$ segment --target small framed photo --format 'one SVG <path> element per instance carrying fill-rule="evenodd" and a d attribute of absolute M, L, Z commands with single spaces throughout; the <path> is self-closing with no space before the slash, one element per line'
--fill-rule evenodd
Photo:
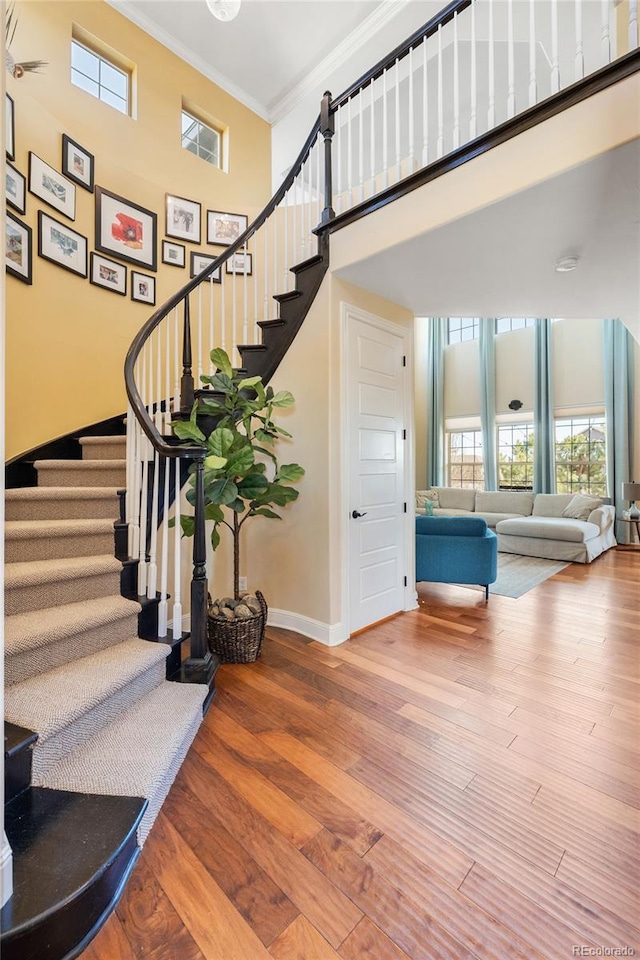
<path fill-rule="evenodd" d="M 248 217 L 244 215 L 214 211 L 207 211 L 207 243 L 212 244 L 226 246 L 234 242 L 248 227 Z"/>
<path fill-rule="evenodd" d="M 193 251 L 190 254 L 190 277 L 194 278 L 213 263 L 218 258 Z M 217 283 L 221 283 L 221 272 L 219 267 L 208 279 L 213 282 Z"/>
<path fill-rule="evenodd" d="M 162 263 L 182 268 L 186 267 L 186 247 L 182 244 L 166 240 L 162 240 Z"/>
<path fill-rule="evenodd" d="M 226 272 L 229 274 L 252 276 L 252 254 L 246 253 L 236 253 L 229 258 L 226 262 Z"/>
<path fill-rule="evenodd" d="M 5 170 L 5 197 L 7 205 L 11 207 L 19 213 L 24 214 L 26 206 L 26 178 L 10 163 L 6 161 Z"/>
<path fill-rule="evenodd" d="M 167 194 L 166 199 L 166 228 L 165 232 L 167 236 L 198 244 L 201 242 L 201 204 L 191 200 Z"/>
<path fill-rule="evenodd" d="M 62 172 L 71 180 L 88 191 L 93 192 L 94 188 L 94 156 L 65 134 L 63 134 L 62 143 Z"/>
<path fill-rule="evenodd" d="M 29 191 L 43 201 L 71 220 L 75 220 L 76 187 L 73 183 L 42 160 L 33 152 L 29 152 Z"/>
<path fill-rule="evenodd" d="M 90 283 L 104 288 L 120 295 L 126 295 L 127 275 L 127 267 L 123 265 L 94 252 L 92 252 L 89 278 Z"/>
<path fill-rule="evenodd" d="M 155 271 L 157 267 L 157 214 L 119 196 L 99 186 L 95 186 L 96 232 L 95 246 L 98 251 L 116 256 L 120 259 Z"/>
<path fill-rule="evenodd" d="M 5 254 L 6 271 L 28 284 L 32 284 L 32 231 L 30 227 L 14 217 L 11 213 L 6 212 L 6 231 Z"/>
<path fill-rule="evenodd" d="M 87 278 L 87 238 L 40 210 L 38 214 L 38 252 L 39 256 L 83 277 Z"/>
<path fill-rule="evenodd" d="M 131 270 L 131 300 L 144 303 L 151 305 L 155 305 L 155 277 L 150 276 Z"/>
<path fill-rule="evenodd" d="M 15 106 L 13 98 L 6 92 L 5 119 L 5 137 L 6 157 L 10 160 L 15 160 Z"/>

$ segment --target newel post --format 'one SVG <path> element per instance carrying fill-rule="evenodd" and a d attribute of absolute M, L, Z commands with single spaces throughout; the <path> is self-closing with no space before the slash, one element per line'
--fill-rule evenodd
<path fill-rule="evenodd" d="M 189 299 L 188 294 L 184 302 L 184 315 L 182 356 L 183 371 L 181 379 L 180 394 L 180 413 L 188 418 L 191 413 L 194 401 L 194 379 L 192 373 L 192 357 L 191 334 Z"/>
<path fill-rule="evenodd" d="M 205 450 L 195 462 L 196 475 L 195 492 L 195 527 L 193 543 L 193 573 L 191 583 L 191 654 L 186 666 L 200 669 L 207 664 L 211 659 L 207 641 L 208 589 L 206 561 L 205 505 L 204 498 L 204 462 Z"/>
<path fill-rule="evenodd" d="M 334 114 L 331 109 L 331 93 L 326 91 L 321 102 L 320 121 L 320 132 L 324 138 L 324 169 L 325 173 L 324 196 L 324 207 L 321 218 L 321 223 L 327 223 L 335 217 L 335 212 L 332 206 L 333 195 L 332 190 L 332 139 L 335 127 Z"/>

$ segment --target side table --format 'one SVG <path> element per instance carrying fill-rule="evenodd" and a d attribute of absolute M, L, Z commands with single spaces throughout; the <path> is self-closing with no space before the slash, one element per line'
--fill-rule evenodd
<path fill-rule="evenodd" d="M 630 542 L 627 544 L 619 544 L 618 546 L 624 548 L 629 548 L 635 550 L 640 550 L 640 517 L 638 518 L 617 518 L 617 522 L 627 524 L 630 526 Z M 638 540 L 637 545 L 634 541 L 634 529 Z"/>

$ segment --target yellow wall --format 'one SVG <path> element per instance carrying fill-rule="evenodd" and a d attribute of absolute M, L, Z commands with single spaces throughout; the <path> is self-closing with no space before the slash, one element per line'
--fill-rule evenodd
<path fill-rule="evenodd" d="M 16 60 L 42 58 L 49 62 L 43 73 L 16 80 L 7 76 L 7 89 L 16 102 L 16 167 L 27 176 L 29 150 L 60 171 L 63 132 L 94 154 L 96 183 L 158 214 L 158 266 L 155 303 L 161 304 L 188 280 L 189 249 L 212 253 L 222 249 L 205 245 L 206 208 L 256 215 L 270 197 L 270 129 L 268 124 L 136 27 L 102 0 L 75 2 L 33 0 L 19 5 L 19 23 L 11 51 Z M 25 220 L 33 229 L 33 286 L 28 286 L 13 277 L 7 277 L 6 457 L 10 458 L 48 440 L 123 411 L 126 406 L 122 371 L 125 354 L 133 336 L 153 311 L 147 306 L 115 295 L 37 256 L 37 210 L 42 209 L 89 238 L 89 250 L 94 248 L 94 196 L 78 186 L 76 222 L 72 223 L 29 193 Z M 137 119 L 128 118 L 70 83 L 70 38 L 74 22 L 137 65 Z M 229 128 L 229 174 L 218 170 L 180 147 L 180 118 L 182 96 L 196 104 Z M 166 192 L 202 203 L 203 242 L 198 248 L 187 243 L 187 270 L 160 265 L 160 251 L 165 223 Z"/>

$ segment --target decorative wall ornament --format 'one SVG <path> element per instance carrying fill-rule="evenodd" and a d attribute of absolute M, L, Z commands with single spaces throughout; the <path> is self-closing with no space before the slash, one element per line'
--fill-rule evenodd
<path fill-rule="evenodd" d="M 5 170 L 5 198 L 7 205 L 11 207 L 19 213 L 24 214 L 26 207 L 26 178 L 10 163 L 6 161 Z"/>
<path fill-rule="evenodd" d="M 63 134 L 62 143 L 62 172 L 77 184 L 90 192 L 94 191 L 94 156 L 65 134 Z"/>
<path fill-rule="evenodd" d="M 5 262 L 7 272 L 28 284 L 32 284 L 32 229 L 7 211 L 6 218 Z"/>
<path fill-rule="evenodd" d="M 231 274 L 252 276 L 252 255 L 248 253 L 236 253 L 226 261 L 226 273 Z"/>
<path fill-rule="evenodd" d="M 6 157 L 10 160 L 15 160 L 15 106 L 13 98 L 7 92 L 6 96 L 5 115 L 5 143 Z"/>
<path fill-rule="evenodd" d="M 151 305 L 155 305 L 156 300 L 155 295 L 155 277 L 154 277 L 131 270 L 131 300 L 144 303 Z"/>
<path fill-rule="evenodd" d="M 83 277 L 87 278 L 87 238 L 40 210 L 38 214 L 38 255 L 62 267 Z"/>
<path fill-rule="evenodd" d="M 201 204 L 194 201 L 168 194 L 166 194 L 166 227 L 165 232 L 167 236 L 198 244 L 201 242 Z"/>
<path fill-rule="evenodd" d="M 217 257 L 199 253 L 195 251 L 191 251 L 190 256 L 190 276 L 192 279 L 212 264 Z M 221 283 L 221 272 L 219 267 L 211 276 L 209 280 L 215 283 Z"/>
<path fill-rule="evenodd" d="M 162 240 L 162 263 L 181 268 L 184 268 L 186 264 L 186 247 L 182 244 L 172 242 L 167 240 Z"/>
<path fill-rule="evenodd" d="M 76 188 L 72 182 L 36 155 L 29 151 L 29 191 L 43 201 L 71 220 L 75 220 L 76 196 Z"/>
<path fill-rule="evenodd" d="M 214 211 L 207 211 L 207 243 L 215 245 L 226 246 L 232 243 L 247 229 L 248 223 L 248 217 L 244 215 Z"/>
<path fill-rule="evenodd" d="M 89 278 L 90 283 L 104 288 L 114 293 L 121 295 L 126 295 L 127 277 L 127 267 L 115 261 L 94 252 L 92 252 Z"/>
<path fill-rule="evenodd" d="M 112 254 L 120 259 L 155 271 L 157 267 L 157 214 L 119 196 L 97 185 L 95 189 L 96 219 L 96 231 L 95 246 L 98 251 Z"/>

